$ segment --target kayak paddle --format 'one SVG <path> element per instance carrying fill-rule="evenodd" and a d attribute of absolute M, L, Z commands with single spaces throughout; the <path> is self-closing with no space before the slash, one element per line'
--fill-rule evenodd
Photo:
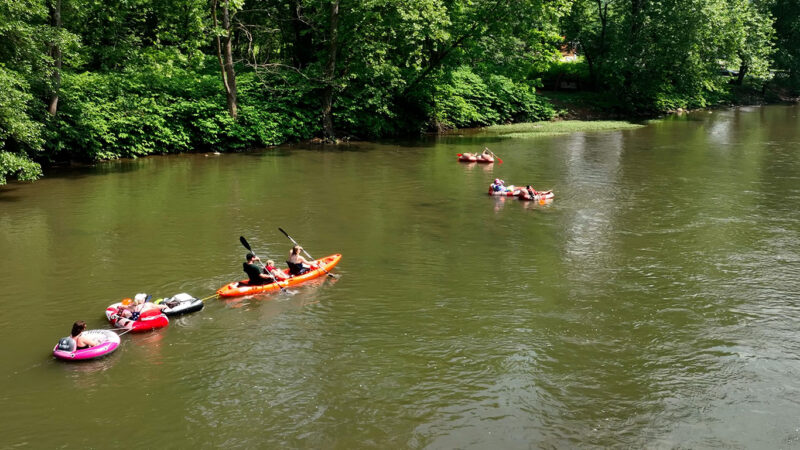
<path fill-rule="evenodd" d="M 255 253 L 247 241 L 244 236 L 240 236 L 240 241 L 245 248 L 251 253 L 255 256 Z M 281 285 L 279 280 L 275 276 L 270 273 L 269 274 L 273 279 L 276 284 L 280 287 L 281 291 L 285 291 L 285 288 Z M 262 269 L 266 269 L 262 262 L 259 260 L 260 265 L 261 263 Z"/>
<path fill-rule="evenodd" d="M 300 246 L 306 256 L 312 260 L 316 260 L 289 235 L 283 229 L 279 227 L 279 230 L 288 238 L 294 243 L 294 245 Z M 324 271 L 327 275 L 333 277 L 333 278 L 337 278 L 339 277 L 335 275 L 324 269 L 321 264 L 317 266 Z"/>

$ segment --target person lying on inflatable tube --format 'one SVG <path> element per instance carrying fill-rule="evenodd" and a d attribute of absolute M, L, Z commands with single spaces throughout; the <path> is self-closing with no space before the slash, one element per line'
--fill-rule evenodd
<path fill-rule="evenodd" d="M 133 301 L 129 298 L 124 299 L 121 306 L 118 307 L 118 315 L 121 317 L 130 319 L 136 321 L 146 312 L 157 310 L 160 312 L 170 307 L 167 303 L 155 304 L 147 301 L 152 297 L 145 293 L 140 293 L 135 295 Z"/>
<path fill-rule="evenodd" d="M 73 352 L 77 350 L 85 349 L 99 345 L 99 343 L 87 336 L 82 336 L 86 328 L 86 324 L 85 321 L 80 320 L 75 322 L 74 322 L 70 336 L 60 339 L 57 348 L 60 350 L 68 352 Z"/>

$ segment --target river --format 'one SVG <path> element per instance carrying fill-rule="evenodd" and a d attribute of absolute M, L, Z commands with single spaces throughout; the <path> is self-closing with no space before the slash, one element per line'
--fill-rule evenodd
<path fill-rule="evenodd" d="M 332 147 L 291 146 L 239 154 L 200 154 L 154 157 L 51 172 L 40 182 L 0 186 L 0 356 L 1 448 L 394 448 L 430 449 L 627 448 L 799 448 L 800 444 L 800 123 L 798 106 L 771 106 L 699 112 L 675 116 L 632 130 L 507 139 L 484 133 L 447 136 L 411 143 L 361 143 Z M 203 311 L 173 319 L 168 328 L 144 334 L 125 334 L 119 349 L 104 359 L 81 363 L 57 362 L 50 351 L 76 320 L 85 320 L 91 328 L 107 328 L 105 306 L 142 291 L 160 298 L 182 292 L 205 298 L 225 283 L 242 278 L 243 235 L 263 259 L 285 260 L 291 244 L 277 228 L 282 227 L 316 257 L 342 253 L 336 275 L 280 293 L 230 300 L 209 298 Z M 544 205 L 485 195 L 493 178 L 555 191 L 555 201 Z M 504 162 L 490 166 L 457 164 L 456 153 L 479 150 L 487 144 Z"/>

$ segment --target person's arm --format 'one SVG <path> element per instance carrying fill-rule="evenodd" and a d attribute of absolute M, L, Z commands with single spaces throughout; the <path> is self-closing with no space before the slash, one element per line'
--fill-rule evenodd
<path fill-rule="evenodd" d="M 131 306 L 121 305 L 117 307 L 117 315 L 120 317 L 125 318 L 130 317 L 131 313 Z"/>
<path fill-rule="evenodd" d="M 311 267 L 317 267 L 316 263 L 313 261 L 309 261 L 302 257 L 298 256 L 302 263 L 303 263 Z"/>

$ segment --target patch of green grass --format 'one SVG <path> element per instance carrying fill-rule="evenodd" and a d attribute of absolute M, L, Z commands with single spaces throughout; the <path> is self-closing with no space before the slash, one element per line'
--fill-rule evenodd
<path fill-rule="evenodd" d="M 645 125 L 622 121 L 590 121 L 569 120 L 565 121 L 524 123 L 504 125 L 496 125 L 487 127 L 482 130 L 505 137 L 521 138 L 535 136 L 544 136 L 562 134 L 577 132 L 589 132 L 619 130 L 634 129 L 643 127 Z"/>

